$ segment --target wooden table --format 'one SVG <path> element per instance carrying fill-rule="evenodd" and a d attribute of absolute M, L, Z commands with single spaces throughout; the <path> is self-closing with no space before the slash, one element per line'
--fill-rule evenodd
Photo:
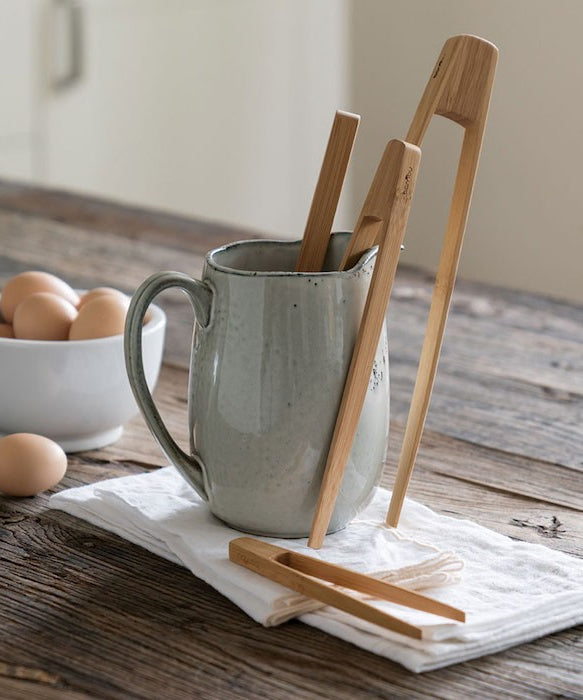
<path fill-rule="evenodd" d="M 0 498 L 0 698 L 221 698 L 583 697 L 583 638 L 581 628 L 572 629 L 499 654 L 418 676 L 386 660 L 295 621 L 274 629 L 264 629 L 215 591 L 183 569 L 70 516 L 47 509 L 47 493 L 32 499 Z M 460 281 L 456 289 L 434 395 L 409 495 L 439 511 L 467 518 L 512 537 L 542 544 L 580 557 L 583 553 L 583 335 L 583 308 L 542 297 Z M 81 288 L 108 284 L 130 291 L 149 274 L 162 268 L 200 275 L 203 252 L 224 242 L 250 236 L 247 232 L 70 195 L 0 182 L 0 281 L 26 269 L 47 269 Z M 389 311 L 392 398 L 389 455 L 384 481 L 390 487 L 413 383 L 431 291 L 431 279 L 417 270 L 400 269 Z M 118 443 L 102 450 L 70 456 L 68 474 L 58 489 L 155 468 L 164 461 L 140 418 L 134 419 Z M 170 317 L 166 361 L 156 393 L 163 413 L 176 435 L 186 439 L 186 364 L 192 324 L 189 307 L 175 291 L 160 298 Z"/>

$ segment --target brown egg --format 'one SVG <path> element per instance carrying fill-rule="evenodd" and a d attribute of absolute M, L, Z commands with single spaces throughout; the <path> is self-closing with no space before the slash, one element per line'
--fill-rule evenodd
<path fill-rule="evenodd" d="M 26 297 L 16 308 L 13 321 L 13 329 L 15 337 L 19 339 L 44 340 L 67 340 L 70 328 L 77 315 L 75 307 L 63 298 L 54 294 L 46 292 L 41 292 Z"/>
<path fill-rule="evenodd" d="M 75 307 L 79 301 L 79 296 L 67 283 L 55 276 L 45 272 L 29 271 L 20 274 L 10 279 L 3 288 L 0 300 L 0 310 L 6 322 L 11 323 L 17 306 L 27 297 L 33 294 L 41 292 L 49 292 L 65 299 Z"/>
<path fill-rule="evenodd" d="M 14 335 L 12 325 L 4 323 L 0 323 L 0 338 L 14 338 Z"/>
<path fill-rule="evenodd" d="M 123 334 L 127 309 L 129 305 L 129 300 L 106 294 L 97 297 L 83 305 L 71 326 L 69 334 L 69 340 L 81 340 L 112 336 Z"/>
<path fill-rule="evenodd" d="M 88 302 L 100 296 L 107 295 L 112 295 L 122 300 L 126 303 L 129 303 L 128 297 L 122 292 L 116 289 L 108 287 L 100 287 L 91 290 L 82 295 L 77 308 L 80 309 Z"/>
<path fill-rule="evenodd" d="M 64 477 L 67 467 L 67 457 L 60 446 L 47 438 L 35 434 L 17 433 L 0 439 L 0 491 L 6 495 L 23 497 L 35 495 L 57 484 Z"/>

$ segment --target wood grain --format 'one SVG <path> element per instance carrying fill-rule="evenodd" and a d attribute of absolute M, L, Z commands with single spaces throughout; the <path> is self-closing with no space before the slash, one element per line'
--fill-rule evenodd
<path fill-rule="evenodd" d="M 221 698 L 530 698 L 583 698 L 583 629 L 571 629 L 492 656 L 417 676 L 390 662 L 295 621 L 274 629 L 263 629 L 206 584 L 182 568 L 63 513 L 46 510 L 47 494 L 28 499 L 0 498 L 0 697 L 4 700 L 31 698 Z M 583 556 L 583 386 L 583 308 L 572 304 L 460 280 L 456 286 L 438 375 L 409 495 L 437 510 L 474 521 L 507 535 Z M 0 187 L 0 278 L 33 266 L 63 275 L 82 288 L 108 283 L 130 291 L 149 273 L 168 267 L 199 275 L 205 250 L 228 240 L 201 222 L 184 222 L 186 240 L 176 247 L 169 231 L 134 235 L 148 228 L 148 216 L 102 202 L 97 208 L 83 198 L 49 193 L 50 208 L 39 191 L 18 186 L 18 212 L 13 189 Z M 384 485 L 392 484 L 431 295 L 432 277 L 404 266 L 397 272 L 388 319 L 391 365 L 391 429 Z M 62 488 L 156 468 L 165 462 L 139 417 L 129 423 L 121 441 L 103 450 L 73 456 Z M 187 300 L 161 299 L 170 316 L 168 356 L 175 366 L 165 366 L 155 396 L 171 432 L 186 446 L 186 374 L 192 323 Z M 244 232 L 230 231 L 230 237 L 244 237 Z"/>

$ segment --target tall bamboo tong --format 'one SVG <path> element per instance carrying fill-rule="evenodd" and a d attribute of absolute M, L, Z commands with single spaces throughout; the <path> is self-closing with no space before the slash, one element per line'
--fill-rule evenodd
<path fill-rule="evenodd" d="M 460 35 L 446 40 L 408 131 L 406 141 L 419 147 L 434 114 L 439 114 L 460 124 L 465 132 L 428 322 L 402 448 L 396 480 L 387 520 L 389 525 L 396 526 L 420 442 L 434 381 L 463 239 L 488 111 L 498 52 L 494 45 L 479 37 Z M 308 544 L 318 549 L 322 544 L 335 503 L 355 431 L 347 431 L 343 410 L 351 376 L 350 370 L 332 441 Z M 345 252 L 341 270 L 355 262 L 363 251 L 382 241 L 378 223 L 367 216 L 364 208 Z M 359 389 L 360 394 L 367 389 L 364 383 Z M 357 420 L 362 405 L 359 398 Z M 359 353 L 358 340 L 354 355 Z"/>
<path fill-rule="evenodd" d="M 464 128 L 464 136 L 444 240 L 439 262 L 427 326 L 403 441 L 396 478 L 386 521 L 392 528 L 397 526 L 422 435 L 433 386 L 458 265 L 487 118 L 498 55 L 498 49 L 488 41 L 471 35 L 459 35 L 446 40 L 405 139 L 420 146 L 433 115 L 438 114 L 456 122 Z"/>

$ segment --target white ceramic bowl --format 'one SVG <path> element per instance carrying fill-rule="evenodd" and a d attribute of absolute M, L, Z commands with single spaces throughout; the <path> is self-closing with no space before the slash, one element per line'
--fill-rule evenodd
<path fill-rule="evenodd" d="M 122 335 L 97 339 L 74 341 L 38 341 L 0 338 L 0 434 L 27 432 L 43 435 L 57 442 L 68 452 L 100 448 L 120 438 L 124 424 L 139 412 L 126 375 Z M 162 359 L 166 321 L 166 316 L 159 307 L 152 305 L 150 309 L 151 317 L 143 329 L 143 353 L 145 374 L 151 391 L 157 381 Z"/>

